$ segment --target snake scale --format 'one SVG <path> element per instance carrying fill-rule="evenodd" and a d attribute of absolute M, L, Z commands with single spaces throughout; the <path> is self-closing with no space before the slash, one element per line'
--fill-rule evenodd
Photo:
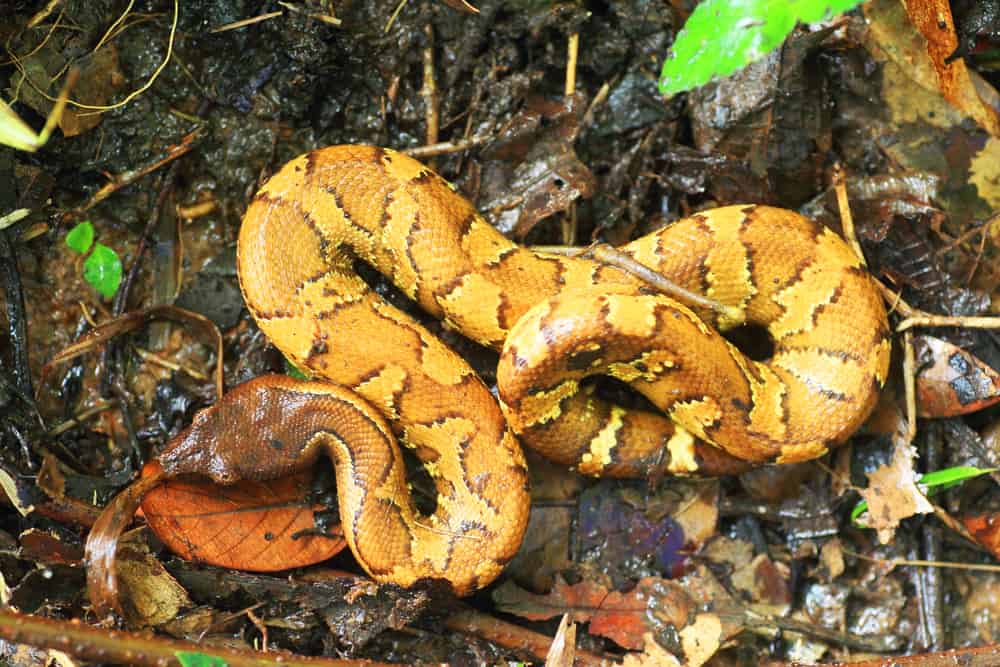
<path fill-rule="evenodd" d="M 741 319 L 768 328 L 775 352 L 766 362 L 750 361 L 717 332 L 737 324 L 658 294 L 630 273 L 589 259 L 541 254 L 507 241 L 444 179 L 410 157 L 385 149 L 351 145 L 319 149 L 290 161 L 261 188 L 246 211 L 238 242 L 238 273 L 248 308 L 264 333 L 289 359 L 319 380 L 306 383 L 270 375 L 243 384 L 202 414 L 159 457 L 167 473 L 200 472 L 221 481 L 272 476 L 310 465 L 323 451 L 334 461 L 345 536 L 360 563 L 375 579 L 409 585 L 426 578 L 446 580 L 461 595 L 492 582 L 518 549 L 528 518 L 527 471 L 519 441 L 588 475 L 644 476 L 652 471 L 718 474 L 734 461 L 785 463 L 815 458 L 848 437 L 870 413 L 887 373 L 890 347 L 886 313 L 872 279 L 846 243 L 831 231 L 790 211 L 762 206 L 732 206 L 699 213 L 625 246 L 620 251 L 685 287 L 738 310 Z M 352 270 L 357 257 L 376 268 L 426 311 L 474 341 L 500 351 L 498 402 L 465 361 L 409 316 L 389 305 Z M 422 517 L 412 507 L 396 436 L 415 451 L 437 486 L 438 502 L 434 514 Z M 584 378 L 601 373 L 626 382 L 662 410 L 662 414 L 626 409 L 603 401 Z M 226 435 L 261 445 L 234 448 Z"/>

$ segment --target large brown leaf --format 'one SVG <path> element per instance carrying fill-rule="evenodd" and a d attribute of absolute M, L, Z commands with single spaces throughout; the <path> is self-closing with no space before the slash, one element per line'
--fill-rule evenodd
<path fill-rule="evenodd" d="M 342 537 L 317 533 L 313 506 L 306 500 L 313 472 L 308 471 L 268 482 L 245 481 L 229 486 L 221 486 L 207 481 L 192 479 L 167 481 L 147 494 L 142 503 L 142 510 L 152 530 L 171 550 L 184 558 L 229 568 L 257 571 L 275 571 L 304 566 L 328 559 L 343 549 L 346 544 Z"/>

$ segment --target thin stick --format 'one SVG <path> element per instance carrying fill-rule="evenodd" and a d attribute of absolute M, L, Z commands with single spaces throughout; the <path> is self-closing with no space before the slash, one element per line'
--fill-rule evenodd
<path fill-rule="evenodd" d="M 740 310 L 726 305 L 690 291 L 668 280 L 661 274 L 638 262 L 627 255 L 607 244 L 596 244 L 590 248 L 589 255 L 597 260 L 621 269 L 643 280 L 660 291 L 690 305 L 707 309 L 715 313 L 729 326 L 735 326 L 745 322 L 745 314 Z"/>
<path fill-rule="evenodd" d="M 432 24 L 428 23 L 425 27 L 425 32 L 427 39 L 427 45 L 423 52 L 423 82 L 420 94 L 424 101 L 426 124 L 425 143 L 429 145 L 438 143 L 439 137 L 439 113 L 438 109 L 439 103 L 434 70 L 434 36 Z"/>
<path fill-rule="evenodd" d="M 978 317 L 948 316 L 928 314 L 922 314 L 905 318 L 896 328 L 897 332 L 905 331 L 914 327 L 932 327 L 951 326 L 972 328 L 993 329 L 1000 328 L 1000 317 Z"/>
<path fill-rule="evenodd" d="M 458 141 L 449 141 L 411 148 L 401 151 L 410 156 L 420 159 L 446 154 L 461 152 L 486 143 L 492 140 L 493 136 L 475 136 Z"/>
<path fill-rule="evenodd" d="M 850 556 L 866 561 L 878 564 L 896 566 L 928 567 L 974 571 L 995 572 L 1000 572 L 1000 565 L 953 562 L 951 561 L 938 561 L 902 559 L 886 559 L 871 557 L 845 549 L 842 550 L 844 554 Z"/>
<path fill-rule="evenodd" d="M 578 59 L 579 41 L 579 33 L 572 33 L 568 39 L 568 53 L 565 80 L 565 96 L 569 97 L 575 94 L 575 90 L 576 72 Z"/>
<path fill-rule="evenodd" d="M 860 244 L 857 239 L 853 218 L 850 208 L 846 186 L 844 173 L 840 165 L 836 164 L 834 171 L 834 189 L 836 194 L 842 227 L 844 234 L 860 260 L 863 266 L 868 266 Z"/>
<path fill-rule="evenodd" d="M 916 435 L 916 420 L 917 412 L 916 408 L 915 381 L 916 370 L 915 355 L 911 332 L 907 330 L 904 334 L 904 354 L 903 365 L 907 418 L 907 430 L 906 439 L 907 443 L 912 443 Z"/>
<path fill-rule="evenodd" d="M 231 667 L 272 667 L 276 664 L 292 667 L 388 667 L 388 663 L 378 663 L 361 660 L 344 660 L 328 658 L 307 658 L 283 652 L 264 654 L 257 651 L 222 648 L 192 642 L 154 637 L 145 634 L 115 631 L 88 626 L 77 621 L 61 621 L 0 609 L 0 637 L 15 643 L 62 651 L 77 658 L 99 662 L 111 662 L 138 666 L 179 667 L 178 652 L 198 653 L 219 658 Z"/>
<path fill-rule="evenodd" d="M 283 15 L 283 11 L 274 11 L 253 17 L 239 20 L 213 28 L 209 32 L 213 34 L 239 29 L 251 25 L 278 17 Z"/>

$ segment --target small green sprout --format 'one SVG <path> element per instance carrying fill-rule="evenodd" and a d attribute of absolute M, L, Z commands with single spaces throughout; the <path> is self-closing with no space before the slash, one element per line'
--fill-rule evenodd
<path fill-rule="evenodd" d="M 94 243 L 95 233 L 93 225 L 90 221 L 85 221 L 78 224 L 67 233 L 66 240 L 66 245 L 79 254 L 85 254 L 90 251 L 90 255 L 84 260 L 83 278 L 105 298 L 112 298 L 119 288 L 123 274 L 122 264 L 116 252 L 107 246 L 100 243 Z"/>

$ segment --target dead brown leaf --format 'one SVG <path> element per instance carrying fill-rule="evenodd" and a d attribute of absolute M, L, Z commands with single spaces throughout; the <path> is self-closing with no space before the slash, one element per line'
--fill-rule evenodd
<path fill-rule="evenodd" d="M 937 77 L 938 87 L 945 98 L 956 107 L 974 119 L 993 136 L 1000 134 L 1000 120 L 994 110 L 981 99 L 973 83 L 964 61 L 959 59 L 949 62 L 949 56 L 957 50 L 959 44 L 948 0 L 903 0 L 910 19 L 926 40 L 925 47 Z"/>
<path fill-rule="evenodd" d="M 147 494 L 142 503 L 143 512 L 150 527 L 171 551 L 184 558 L 223 567 L 254 571 L 279 571 L 312 564 L 325 560 L 340 552 L 347 545 L 343 537 L 317 533 L 313 509 L 307 500 L 312 470 L 269 481 L 244 481 L 226 487 L 204 480 L 169 480 Z"/>
<path fill-rule="evenodd" d="M 78 101 L 88 105 L 99 106 L 106 105 L 114 98 L 115 92 L 123 86 L 126 80 L 119 67 L 118 51 L 113 44 L 108 44 L 75 64 L 80 68 L 79 78 L 74 87 L 73 95 Z M 99 125 L 103 117 L 102 113 L 91 110 L 77 108 L 71 105 L 65 109 L 59 122 L 60 128 L 66 137 L 79 135 Z"/>
<path fill-rule="evenodd" d="M 124 613 L 130 625 L 141 627 L 158 625 L 171 620 L 183 609 L 193 605 L 186 591 L 166 570 L 160 562 L 150 551 L 145 542 L 134 533 L 123 538 L 118 550 L 117 570 L 122 592 L 121 600 Z"/>
<path fill-rule="evenodd" d="M 559 578 L 552 591 L 545 595 L 531 593 L 508 581 L 494 591 L 493 598 L 501 610 L 532 620 L 542 620 L 568 613 L 574 621 L 589 622 L 590 633 L 607 637 L 626 649 L 641 650 L 644 644 L 643 636 L 657 626 L 670 625 L 680 629 L 687 625 L 689 615 L 693 610 L 693 603 L 681 586 L 674 582 L 652 577 L 643 578 L 629 592 L 620 592 L 609 589 L 609 581 L 598 580 L 599 574 L 590 579 L 585 579 L 575 585 Z"/>
<path fill-rule="evenodd" d="M 921 334 L 913 339 L 919 370 L 916 377 L 918 417 L 939 418 L 971 413 L 1000 402 L 1000 374 L 970 353 L 944 340 Z"/>
<path fill-rule="evenodd" d="M 869 474 L 869 488 L 859 491 L 868 504 L 867 526 L 876 529 L 879 541 L 884 544 L 892 540 L 895 529 L 902 520 L 914 515 L 934 512 L 933 508 L 917 485 L 918 475 L 913 467 L 913 461 L 916 454 L 913 447 L 899 433 L 894 437 L 895 445 L 892 461 Z"/>

